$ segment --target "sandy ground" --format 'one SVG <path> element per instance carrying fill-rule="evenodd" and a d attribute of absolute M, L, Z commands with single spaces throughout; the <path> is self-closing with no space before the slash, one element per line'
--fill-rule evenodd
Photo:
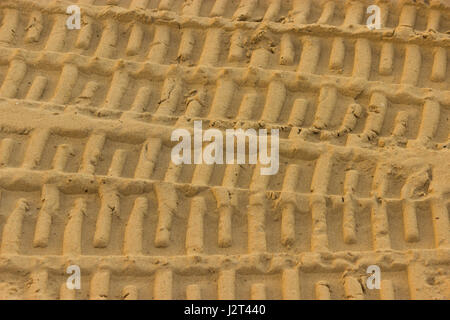
<path fill-rule="evenodd" d="M 0 0 L 0 299 L 253 299 L 450 299 L 450 153 L 449 149 L 450 83 L 450 2 L 445 0 L 414 1 L 226 0 L 94 0 L 64 1 Z M 191 128 L 195 119 L 203 121 L 204 128 L 280 128 L 280 172 L 273 176 L 261 176 L 256 165 L 174 165 L 170 160 L 172 129 Z M 365 9 L 375 2 L 382 11 L 382 30 L 367 29 Z M 75 3 L 81 7 L 81 30 L 66 29 L 66 8 Z M 81 290 L 70 290 L 66 286 L 66 267 L 77 264 L 81 270 Z M 381 268 L 381 289 L 366 288 L 367 267 L 374 264 Z"/>

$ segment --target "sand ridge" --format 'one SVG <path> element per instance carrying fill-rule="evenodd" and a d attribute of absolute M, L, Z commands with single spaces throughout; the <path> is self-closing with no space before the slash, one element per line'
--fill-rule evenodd
<path fill-rule="evenodd" d="M 265 299 L 450 299 L 450 174 L 449 133 L 450 97 L 449 56 L 450 5 L 449 1 L 376 1 L 382 11 L 382 30 L 367 29 L 365 9 L 375 1 L 264 0 L 118 0 L 52 1 L 2 0 L 0 11 L 0 298 L 95 299 Z M 205 128 L 276 128 L 280 130 L 280 170 L 276 176 L 261 176 L 258 165 L 174 165 L 170 160 L 172 130 L 179 128 L 192 129 L 194 120 L 201 120 Z M 366 268 L 377 264 L 382 270 L 381 290 L 365 289 Z M 80 265 L 82 290 L 67 290 L 65 269 L 70 265 Z M 81 30 L 66 29 L 66 8 L 73 3 L 81 8 Z"/>

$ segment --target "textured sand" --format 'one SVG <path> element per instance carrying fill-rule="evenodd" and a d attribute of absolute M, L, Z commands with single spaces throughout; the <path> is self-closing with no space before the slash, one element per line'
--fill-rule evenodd
<path fill-rule="evenodd" d="M 0 0 L 0 299 L 131 299 L 328 299 L 450 299 L 450 153 L 449 149 L 450 83 L 450 2 L 445 0 L 414 1 L 242 0 L 96 0 L 62 1 Z M 280 172 L 273 176 L 261 176 L 255 165 L 174 165 L 170 163 L 171 133 L 174 128 L 191 128 L 194 119 L 201 119 L 205 128 L 280 128 Z M 376 2 L 382 9 L 383 29 L 370 31 L 366 26 L 366 7 Z M 66 29 L 66 7 L 75 3 L 82 9 L 82 30 Z M 368 290 L 365 286 L 367 266 L 378 265 L 382 273 L 381 290 Z M 66 289 L 67 266 L 80 265 L 82 290 Z"/>

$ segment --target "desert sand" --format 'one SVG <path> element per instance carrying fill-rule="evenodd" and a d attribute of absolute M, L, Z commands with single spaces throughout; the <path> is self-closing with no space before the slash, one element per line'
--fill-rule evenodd
<path fill-rule="evenodd" d="M 450 0 L 347 0 L 80 0 L 76 1 L 0 0 L 0 299 L 450 299 L 450 124 Z M 171 132 L 177 128 L 192 129 L 193 120 L 202 120 L 204 128 L 280 129 L 280 171 L 274 176 L 260 176 L 258 165 L 174 165 L 171 161 Z M 368 29 L 366 8 L 374 3 L 381 8 L 382 29 Z M 81 290 L 68 290 L 66 269 L 73 264 L 81 269 Z M 67 29 L 67 7 L 76 4 L 81 10 L 81 29 Z M 367 268 L 373 264 L 381 269 L 381 288 L 366 288 Z"/>

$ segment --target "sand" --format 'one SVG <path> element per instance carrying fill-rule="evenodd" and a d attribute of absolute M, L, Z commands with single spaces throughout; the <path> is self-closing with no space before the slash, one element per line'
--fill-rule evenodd
<path fill-rule="evenodd" d="M 263 0 L 82 0 L 76 1 L 0 0 L 0 299 L 450 299 L 450 153 L 449 149 L 450 83 L 450 2 L 446 0 L 413 1 Z M 202 120 L 204 128 L 280 129 L 280 171 L 274 176 L 261 176 L 258 165 L 174 165 L 170 160 L 172 131 L 177 128 L 192 130 L 193 120 Z M 375 2 L 382 10 L 382 29 L 368 30 L 366 8 Z M 81 8 L 81 29 L 68 30 L 66 8 L 75 3 Z M 66 269 L 73 264 L 81 268 L 81 290 L 68 290 Z M 366 288 L 367 268 L 373 264 L 381 269 L 381 289 Z"/>

